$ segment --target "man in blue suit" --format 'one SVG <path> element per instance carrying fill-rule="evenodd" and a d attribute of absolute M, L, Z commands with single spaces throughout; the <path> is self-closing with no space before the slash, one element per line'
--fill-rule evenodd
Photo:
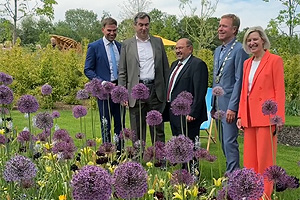
<path fill-rule="evenodd" d="M 237 41 L 236 37 L 240 24 L 239 18 L 233 14 L 222 15 L 218 29 L 218 38 L 222 41 L 222 45 L 217 48 L 214 53 L 213 87 L 218 86 L 222 87 L 224 91 L 224 96 L 214 97 L 212 101 L 212 116 L 216 110 L 224 110 L 227 116 L 221 120 L 219 135 L 223 151 L 226 158 L 226 171 L 229 173 L 239 168 L 239 146 L 237 140 L 238 134 L 238 130 L 236 125 L 238 108 L 242 83 L 243 67 L 243 63 L 248 57 L 248 56 L 243 49 L 241 43 Z"/>
<path fill-rule="evenodd" d="M 105 35 L 101 39 L 89 44 L 88 47 L 84 71 L 85 75 L 91 80 L 94 78 L 100 79 L 104 84 L 104 81 L 109 81 L 117 85 L 118 83 L 118 70 L 120 54 L 121 44 L 115 40 L 117 33 L 117 21 L 114 19 L 109 17 L 102 21 L 102 33 Z M 110 120 L 107 100 L 98 100 L 98 104 L 100 116 L 102 134 L 103 142 L 110 142 L 110 124 Z M 120 104 L 115 104 L 110 100 L 109 104 L 111 114 L 114 119 L 114 133 L 119 134 L 121 130 L 121 123 Z M 120 144 L 118 147 L 119 151 L 121 149 Z"/>

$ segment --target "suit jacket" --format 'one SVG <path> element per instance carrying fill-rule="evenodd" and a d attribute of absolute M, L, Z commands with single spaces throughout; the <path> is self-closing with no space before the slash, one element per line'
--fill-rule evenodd
<path fill-rule="evenodd" d="M 198 122 L 202 123 L 202 122 L 207 120 L 207 114 L 205 97 L 206 95 L 208 84 L 208 71 L 206 63 L 202 61 L 202 60 L 191 55 L 191 56 L 186 63 L 178 75 L 174 84 L 171 96 L 171 102 L 176 98 L 178 94 L 184 91 L 190 92 L 193 96 L 193 102 L 191 106 L 191 111 L 189 115 L 195 118 Z M 179 60 L 176 61 L 171 64 L 171 73 L 178 64 Z"/>
<path fill-rule="evenodd" d="M 118 81 L 119 85 L 123 85 L 128 89 L 129 95 L 129 106 L 134 107 L 136 100 L 131 97 L 131 91 L 134 86 L 139 83 L 140 69 L 139 59 L 137 47 L 137 41 L 135 35 L 134 37 L 126 40 L 122 43 L 122 48 L 120 57 L 119 68 L 119 77 Z M 166 102 L 166 92 L 165 94 L 166 87 L 166 83 L 169 73 L 169 66 L 168 61 L 164 47 L 161 39 L 156 37 L 150 36 L 150 40 L 153 51 L 155 72 L 155 79 L 154 81 L 156 94 L 158 98 L 158 100 L 164 103 Z"/>
<path fill-rule="evenodd" d="M 229 56 L 225 62 L 223 73 L 219 83 L 215 82 L 217 75 L 221 67 L 223 62 L 228 54 L 230 50 L 231 45 L 235 42 L 234 38 L 228 45 L 222 58 L 219 60 L 221 49 L 221 45 L 216 49 L 214 53 L 214 59 L 213 82 L 213 87 L 217 86 L 221 86 L 225 93 L 223 96 L 218 97 L 218 104 L 216 108 L 216 102 L 214 102 L 214 97 L 212 100 L 212 106 L 214 110 L 219 109 L 225 111 L 229 109 L 237 112 L 239 103 L 241 87 L 242 84 L 243 66 L 244 61 L 249 57 L 243 49 L 241 43 L 237 42 L 234 46 Z"/>
<path fill-rule="evenodd" d="M 280 116 L 284 123 L 285 117 L 285 96 L 284 77 L 284 73 L 283 62 L 282 58 L 277 55 L 272 54 L 267 50 L 262 58 L 254 76 L 251 89 L 248 95 L 249 75 L 253 58 L 253 57 L 246 60 L 244 64 L 244 71 L 243 80 L 240 103 L 239 104 L 239 112 L 238 116 L 240 117 L 242 122 L 242 126 L 249 127 L 249 123 L 251 120 L 251 127 L 264 126 L 270 126 L 270 121 L 269 116 L 264 116 L 262 112 L 262 104 L 267 100 L 272 100 L 278 103 L 278 110 L 276 115 Z M 248 115 L 250 118 L 249 120 Z"/>
<path fill-rule="evenodd" d="M 91 79 L 96 78 L 100 79 L 102 81 L 111 81 L 111 74 L 109 62 L 104 44 L 102 37 L 101 39 L 89 44 L 88 46 L 85 64 L 84 72 L 87 77 L 91 80 Z M 115 41 L 115 43 L 120 54 L 121 45 L 119 42 Z"/>

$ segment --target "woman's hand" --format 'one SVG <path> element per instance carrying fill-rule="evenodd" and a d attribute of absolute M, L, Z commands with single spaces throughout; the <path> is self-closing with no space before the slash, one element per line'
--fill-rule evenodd
<path fill-rule="evenodd" d="M 241 120 L 242 119 L 238 118 L 236 124 L 238 128 L 238 129 L 243 131 L 244 129 L 242 125 Z"/>

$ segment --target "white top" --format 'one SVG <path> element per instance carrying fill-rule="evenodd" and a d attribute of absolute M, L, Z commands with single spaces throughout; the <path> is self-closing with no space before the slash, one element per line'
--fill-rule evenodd
<path fill-rule="evenodd" d="M 248 88 L 248 93 L 251 91 L 253 80 L 255 73 L 260 63 L 260 61 L 254 61 L 253 59 L 251 66 L 249 75 L 248 80 L 249 81 Z"/>
<path fill-rule="evenodd" d="M 104 37 L 103 36 L 103 40 L 107 56 L 109 62 L 111 78 L 111 81 L 115 81 L 116 80 L 113 74 L 113 68 L 112 64 L 110 51 L 109 46 L 111 42 Z M 116 60 L 117 68 L 119 67 L 119 63 L 120 57 L 119 52 L 116 45 L 114 41 L 112 42 L 113 44 L 113 48 Z"/>
<path fill-rule="evenodd" d="M 190 54 L 186 59 L 181 62 L 179 61 L 176 67 L 177 67 L 179 63 L 183 63 L 182 64 L 179 68 L 176 73 L 171 87 L 170 92 L 169 98 L 171 97 L 172 91 L 174 87 L 174 85 L 178 76 L 179 75 L 181 71 L 184 67 L 186 63 L 191 56 Z M 168 87 L 169 89 L 169 83 L 170 85 L 171 78 L 176 70 L 176 68 L 175 68 L 170 75 L 170 77 Z M 166 100 L 169 102 L 172 100 L 170 99 Z"/>
<path fill-rule="evenodd" d="M 151 45 L 150 38 L 144 41 L 141 40 L 137 37 L 136 36 L 137 42 L 137 47 L 139 59 L 140 69 L 140 80 L 143 80 L 148 79 L 152 80 L 156 77 L 155 76 L 154 59 L 152 46 Z"/>

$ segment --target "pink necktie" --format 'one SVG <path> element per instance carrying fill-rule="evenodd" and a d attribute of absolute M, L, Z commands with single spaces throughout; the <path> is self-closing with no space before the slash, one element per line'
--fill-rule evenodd
<path fill-rule="evenodd" d="M 173 73 L 169 83 L 167 94 L 167 101 L 171 100 L 169 99 L 171 94 L 171 90 L 175 76 L 176 76 L 177 72 L 182 64 L 180 61 L 177 66 L 176 67 L 176 68 Z"/>

